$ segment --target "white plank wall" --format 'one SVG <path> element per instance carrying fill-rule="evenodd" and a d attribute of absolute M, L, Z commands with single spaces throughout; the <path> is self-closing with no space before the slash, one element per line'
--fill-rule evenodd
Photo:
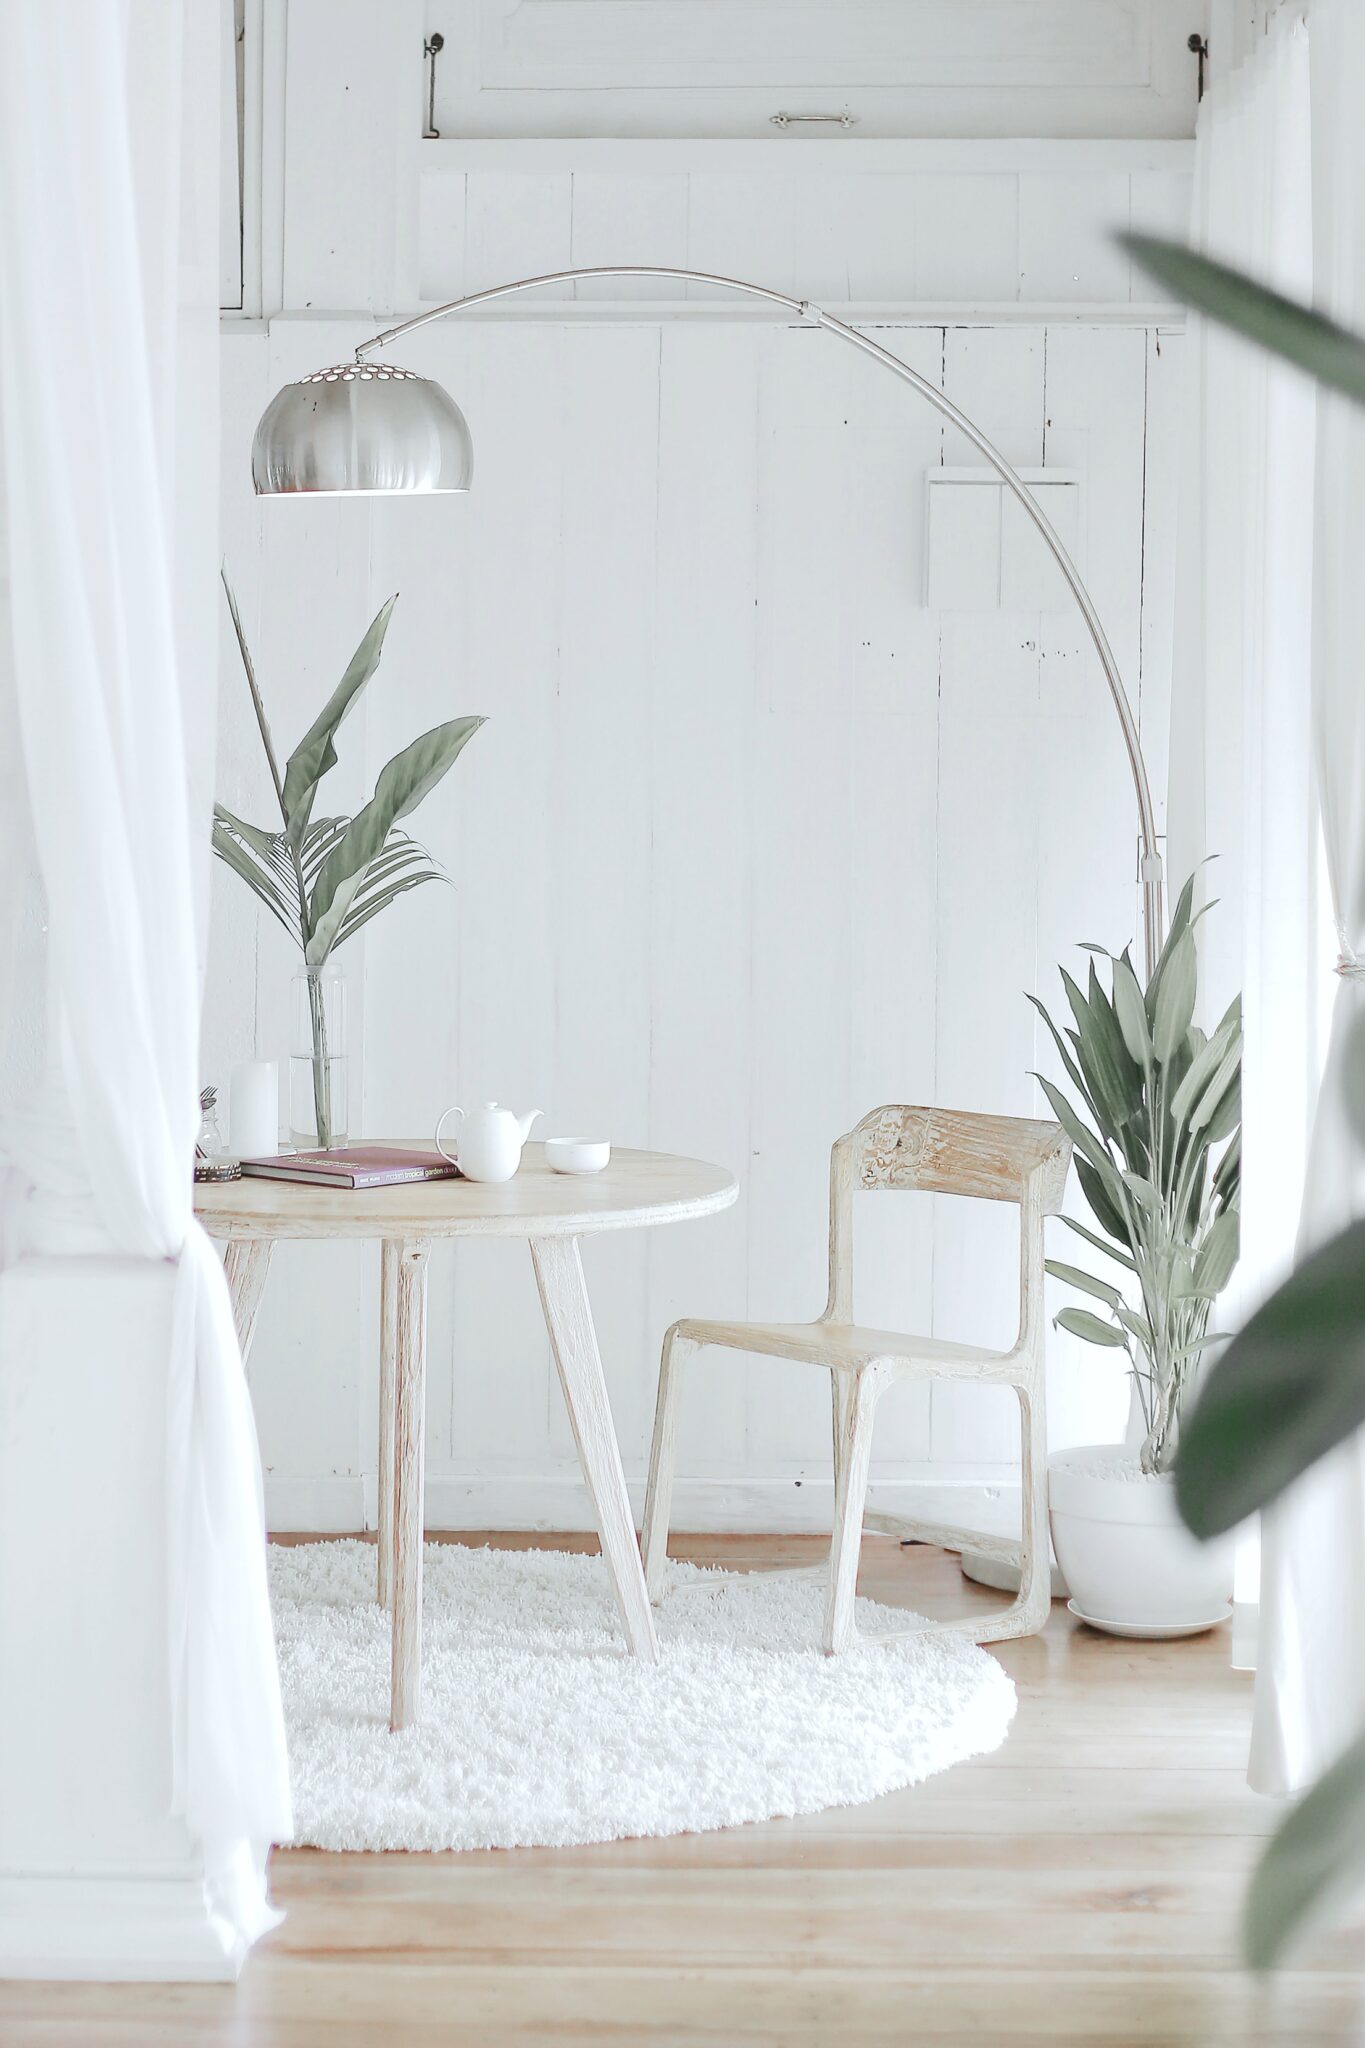
<path fill-rule="evenodd" d="M 825 303 L 877 306 L 1092 305 L 1151 301 L 1154 291 L 1113 239 L 1120 228 L 1182 233 L 1188 219 L 1190 144 L 1179 142 L 994 142 L 807 140 L 794 153 L 770 142 L 586 142 L 423 142 L 417 157 L 417 288 L 422 300 L 435 303 L 518 277 L 616 261 L 679 266 L 746 278 Z M 547 289 L 541 298 L 717 300 L 717 288 L 679 282 L 590 280 Z"/>
<path fill-rule="evenodd" d="M 389 753 L 439 717 L 480 710 L 491 720 L 415 823 L 456 884 L 407 897 L 348 949 L 364 1135 L 423 1134 L 446 1103 L 496 1096 L 567 1127 L 712 1156 L 740 1174 L 741 1205 L 712 1223 L 589 1246 L 587 1261 L 628 1476 L 641 1482 L 659 1338 L 677 1313 L 809 1316 L 822 1304 L 828 1144 L 884 1098 L 1036 1114 L 1040 1043 L 1023 990 L 1055 987 L 1054 963 L 1090 937 L 1121 945 L 1135 930 L 1134 822 L 1126 765 L 1098 670 L 1066 612 L 930 613 L 923 608 L 925 469 L 966 459 L 931 411 L 826 335 L 786 326 L 643 319 L 586 326 L 564 317 L 426 329 L 402 353 L 457 394 L 476 436 L 476 487 L 468 500 L 256 506 L 242 460 L 263 397 L 288 375 L 345 353 L 350 327 L 298 318 L 225 343 L 225 540 L 279 739 L 292 745 L 384 596 L 402 590 L 380 676 L 344 734 L 334 802 L 358 802 Z M 889 338 L 1025 462 L 1081 475 L 1081 557 L 1150 735 L 1164 745 L 1170 559 L 1160 540 L 1176 415 L 1169 383 L 1178 338 L 1135 325 L 905 325 Z M 581 1525 L 587 1520 L 523 1247 L 488 1244 L 432 1257 L 428 1515 L 433 1525 Z M 374 1510 L 378 1260 L 333 1247 L 284 1247 L 261 1316 L 251 1370 L 275 1526 L 352 1527 Z M 678 1516 L 694 1524 L 796 1527 L 828 1515 L 828 1389 L 718 1358 L 699 1362 L 683 1425 Z M 998 1216 L 883 1195 L 860 1218 L 861 1309 L 872 1319 L 1005 1338 L 1015 1245 Z M 1016 1454 L 1010 1416 L 983 1392 L 912 1390 L 885 1407 L 873 1483 L 886 1503 L 949 1488 L 968 1517 L 994 1518 Z M 218 871 L 204 1070 L 221 1083 L 235 1058 L 287 1055 L 288 948 Z M 1117 1379 L 1059 1338 L 1052 1360 L 1054 1442 L 1110 1433 L 1124 1406 Z M 222 796 L 264 821 L 268 792 L 239 675 L 229 663 L 223 685 Z"/>

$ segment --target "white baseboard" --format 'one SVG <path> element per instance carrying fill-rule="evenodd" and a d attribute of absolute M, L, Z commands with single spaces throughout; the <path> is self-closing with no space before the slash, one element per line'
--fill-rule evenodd
<path fill-rule="evenodd" d="M 0 1878 L 0 1979 L 74 1980 L 100 1982 L 233 1982 L 239 1977 L 249 1946 L 209 1910 L 202 1878 L 74 1877 L 31 1874 Z"/>
<path fill-rule="evenodd" d="M 428 1475 L 425 1499 L 425 1526 L 434 1530 L 468 1529 L 582 1531 L 594 1528 L 586 1490 L 576 1474 L 548 1475 Z M 679 1478 L 675 1489 L 672 1526 L 694 1532 L 795 1533 L 830 1529 L 834 1492 L 830 1481 L 777 1476 L 758 1480 Z M 942 1478 L 913 1477 L 875 1481 L 869 1491 L 869 1510 L 979 1529 L 982 1533 L 1015 1534 L 1019 1521 L 1019 1482 L 990 1472 Z M 265 1487 L 268 1525 L 273 1532 L 350 1533 L 377 1525 L 376 1483 L 373 1475 L 310 1479 L 269 1476 Z M 628 1482 L 637 1520 L 643 1503 L 643 1480 Z"/>

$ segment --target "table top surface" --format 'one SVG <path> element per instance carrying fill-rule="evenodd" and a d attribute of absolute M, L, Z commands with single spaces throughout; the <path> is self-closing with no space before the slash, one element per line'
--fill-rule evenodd
<path fill-rule="evenodd" d="M 517 1176 L 501 1185 L 459 1178 L 353 1191 L 257 1177 L 195 1187 L 195 1209 L 206 1230 L 215 1237 L 289 1239 L 336 1238 L 427 1239 L 474 1235 L 536 1237 L 577 1235 L 700 1218 L 728 1208 L 737 1200 L 738 1184 L 727 1170 L 692 1158 L 614 1147 L 608 1167 L 591 1176 L 565 1175 L 546 1166 L 542 1144 L 527 1144 Z"/>

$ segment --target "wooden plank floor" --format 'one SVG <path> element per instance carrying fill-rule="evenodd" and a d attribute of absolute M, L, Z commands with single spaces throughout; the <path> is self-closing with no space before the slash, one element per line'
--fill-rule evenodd
<path fill-rule="evenodd" d="M 1229 1670 L 1227 1632 L 1165 1645 L 1117 1641 L 1078 1628 L 1059 1603 L 1044 1636 L 998 1648 L 1021 1696 L 1014 1730 L 999 1753 L 867 1806 L 714 1834 L 571 1849 L 440 1856 L 277 1854 L 273 1885 L 288 1920 L 255 1954 L 238 1988 L 0 1985 L 2 2048 L 282 2048 L 504 2043 L 828 2044 L 1092 2044 L 1353 2042 L 1365 2038 L 1365 1951 L 1361 1923 L 1318 1940 L 1287 1973 L 1261 1984 L 1238 1968 L 1234 1925 L 1245 1878 L 1277 1811 L 1244 1785 L 1251 1681 Z M 965 1586 L 952 1559 L 869 1537 L 859 1588 L 885 1601 L 939 1614 L 996 1598 Z M 806 1561 L 814 1539 L 683 1538 L 679 1553 L 730 1564 Z M 490 1539 L 581 1547 L 576 1538 Z"/>

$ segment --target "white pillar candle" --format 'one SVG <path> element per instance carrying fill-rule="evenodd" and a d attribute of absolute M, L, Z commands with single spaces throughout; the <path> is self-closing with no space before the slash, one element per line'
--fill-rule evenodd
<path fill-rule="evenodd" d="M 230 1149 L 240 1158 L 275 1156 L 279 1148 L 279 1086 L 277 1061 L 253 1061 L 237 1066 L 231 1074 L 229 1103 Z"/>

